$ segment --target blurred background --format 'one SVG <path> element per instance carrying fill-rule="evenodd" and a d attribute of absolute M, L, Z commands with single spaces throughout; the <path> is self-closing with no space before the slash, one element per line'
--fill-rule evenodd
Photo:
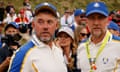
<path fill-rule="evenodd" d="M 116 10 L 120 9 L 120 5 L 119 7 L 120 3 L 120 0 L 29 0 L 32 7 L 32 10 L 34 10 L 34 7 L 38 4 L 42 2 L 49 2 L 53 4 L 57 7 L 59 12 L 62 14 L 63 14 L 66 9 L 70 9 L 73 10 L 77 8 L 80 8 L 85 9 L 86 5 L 90 2 L 95 1 L 104 1 L 107 5 L 108 6 L 110 11 L 115 10 Z M 14 5 L 17 12 L 19 11 L 23 4 L 23 1 L 25 0 L 0 0 L 1 1 L 3 1 L 6 6 L 8 2 L 14 3 L 12 4 Z"/>

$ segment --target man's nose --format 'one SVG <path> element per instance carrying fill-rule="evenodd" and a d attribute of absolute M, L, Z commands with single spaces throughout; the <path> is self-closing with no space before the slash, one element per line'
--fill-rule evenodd
<path fill-rule="evenodd" d="M 99 23 L 98 19 L 95 19 L 94 22 L 95 25 L 98 25 Z"/>
<path fill-rule="evenodd" d="M 44 31 L 45 30 L 48 30 L 48 26 L 49 27 L 47 22 L 45 22 L 43 26 Z"/>

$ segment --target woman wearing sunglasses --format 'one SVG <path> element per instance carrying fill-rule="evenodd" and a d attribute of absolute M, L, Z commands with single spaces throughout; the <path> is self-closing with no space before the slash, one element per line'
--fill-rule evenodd
<path fill-rule="evenodd" d="M 75 30 L 74 34 L 75 32 L 75 41 L 78 45 L 79 44 L 86 41 L 90 34 L 86 26 L 84 25 L 79 25 Z"/>

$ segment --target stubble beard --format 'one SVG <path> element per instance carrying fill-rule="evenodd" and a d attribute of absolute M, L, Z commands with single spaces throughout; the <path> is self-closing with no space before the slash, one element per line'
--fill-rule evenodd
<path fill-rule="evenodd" d="M 102 30 L 101 28 L 99 31 L 93 31 L 92 34 L 94 37 L 99 39 L 100 38 L 104 36 L 107 30 L 107 29 Z"/>
<path fill-rule="evenodd" d="M 52 41 L 53 38 L 51 37 L 39 37 L 39 40 L 46 44 L 47 44 Z"/>
<path fill-rule="evenodd" d="M 93 31 L 92 34 L 95 38 L 99 38 L 102 34 L 102 33 L 101 29 L 100 31 L 96 32 L 98 31 Z"/>

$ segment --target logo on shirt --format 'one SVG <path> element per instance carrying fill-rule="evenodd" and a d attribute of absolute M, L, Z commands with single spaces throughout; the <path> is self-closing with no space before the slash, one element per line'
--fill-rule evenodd
<path fill-rule="evenodd" d="M 107 57 L 104 57 L 103 60 L 103 64 L 107 64 L 109 60 Z"/>

